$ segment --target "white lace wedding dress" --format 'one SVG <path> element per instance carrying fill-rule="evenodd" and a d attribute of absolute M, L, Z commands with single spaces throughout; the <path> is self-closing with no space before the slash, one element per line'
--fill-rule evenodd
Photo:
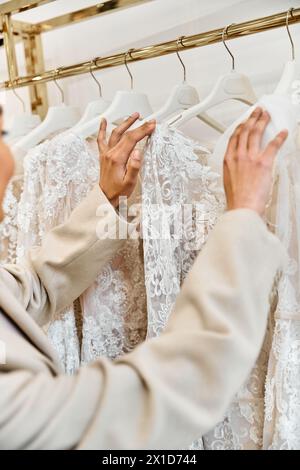
<path fill-rule="evenodd" d="M 219 189 L 219 176 L 211 170 L 207 163 L 210 153 L 207 149 L 187 138 L 182 134 L 163 125 L 159 125 L 146 147 L 142 177 L 142 232 L 143 236 L 145 280 L 147 295 L 148 327 L 148 338 L 154 337 L 160 334 L 165 326 L 182 283 L 193 263 L 195 258 L 206 240 L 209 232 L 216 222 L 218 217 L 224 210 L 224 200 L 223 191 Z"/>
<path fill-rule="evenodd" d="M 88 151 L 84 142 L 72 135 L 62 137 L 59 135 L 54 138 L 46 141 L 33 149 L 27 154 L 24 160 L 24 187 L 18 210 L 18 227 L 17 260 L 23 259 L 30 247 L 40 245 L 47 232 L 67 219 L 72 211 L 80 202 L 98 179 L 97 157 Z M 80 346 L 74 309 L 74 305 L 70 305 L 64 312 L 57 312 L 49 325 L 45 325 L 48 336 L 58 354 L 62 365 L 68 373 L 74 373 L 80 364 Z"/>
<path fill-rule="evenodd" d="M 24 176 L 23 171 L 23 165 L 24 151 L 15 147 L 12 147 L 12 153 L 14 158 L 15 168 L 14 174 L 6 190 L 3 202 L 3 208 L 5 216 L 3 220 L 0 224 L 0 262 L 6 264 L 16 264 L 16 256 L 18 232 L 18 225 L 17 218 L 20 198 L 23 190 L 23 180 Z"/>
<path fill-rule="evenodd" d="M 163 331 L 170 315 L 181 285 L 219 216 L 224 211 L 225 201 L 223 192 L 220 188 L 219 175 L 211 170 L 208 164 L 211 155 L 209 151 L 186 137 L 182 134 L 165 126 L 157 126 L 156 131 L 149 141 L 144 157 L 144 163 L 142 179 L 143 202 L 142 221 L 144 249 L 144 258 L 145 280 L 147 295 L 148 327 L 148 338 L 156 337 Z M 192 449 L 202 449 L 202 437 L 192 444 Z"/>
<path fill-rule="evenodd" d="M 285 246 L 288 255 L 285 267 L 270 301 L 270 312 L 268 328 L 262 350 L 249 378 L 237 395 L 229 410 L 225 419 L 213 432 L 204 439 L 205 448 L 212 449 L 300 449 L 299 433 L 300 429 L 300 346 L 299 339 L 300 289 L 298 269 L 298 252 L 300 244 L 297 228 L 300 214 L 298 201 L 299 195 L 299 154 L 298 143 L 300 108 L 287 96 L 266 95 L 258 103 L 268 110 L 272 119 L 263 138 L 263 146 L 282 129 L 289 129 L 289 136 L 284 146 L 277 156 L 274 174 L 274 184 L 267 214 L 270 230 L 276 233 Z M 220 170 L 225 149 L 229 138 L 235 127 L 247 117 L 253 108 L 232 125 L 221 138 L 215 149 L 212 163 Z"/>
<path fill-rule="evenodd" d="M 278 284 L 278 303 L 272 319 L 272 337 L 265 388 L 265 413 L 263 437 L 263 448 L 268 449 L 300 450 L 300 273 L 299 269 L 300 253 L 300 182 L 300 148 L 297 152 L 293 151 L 286 155 L 283 163 L 278 170 L 277 206 L 275 224 L 275 232 L 282 241 L 287 251 L 287 261 Z"/>
<path fill-rule="evenodd" d="M 112 359 L 130 351 L 145 338 L 147 327 L 146 296 L 144 284 L 142 246 L 140 240 L 128 240 L 121 251 L 102 269 L 94 284 L 81 296 L 80 301 L 70 306 L 64 312 L 56 312 L 49 325 L 44 326 L 49 338 L 57 352 L 65 371 L 70 374 L 74 373 L 81 364 L 87 363 L 101 356 L 108 357 Z M 18 209 L 18 230 L 17 259 L 20 260 L 26 253 L 30 247 L 40 245 L 47 232 L 67 219 L 72 211 L 82 200 L 99 179 L 99 162 L 98 151 L 95 140 L 86 141 L 69 132 L 41 144 L 28 153 L 24 161 L 24 187 Z"/>
<path fill-rule="evenodd" d="M 101 356 L 114 358 L 128 352 L 145 339 L 147 331 L 149 337 L 158 334 L 166 322 L 167 311 L 174 302 L 182 281 L 220 212 L 223 208 L 223 195 L 217 188 L 217 175 L 211 172 L 206 164 L 206 149 L 193 145 L 180 134 L 175 134 L 176 140 L 170 138 L 171 132 L 160 126 L 147 146 L 142 182 L 143 189 L 143 228 L 144 240 L 127 240 L 123 248 L 99 274 L 93 285 L 81 296 L 82 328 L 79 333 L 73 304 L 63 312 L 57 312 L 47 327 L 47 333 L 67 373 L 73 373 L 80 364 L 89 362 Z M 45 142 L 27 154 L 24 165 L 24 188 L 18 210 L 18 235 L 17 258 L 22 258 L 31 246 L 40 244 L 46 233 L 52 228 L 65 220 L 97 180 L 99 172 L 98 154 L 86 142 L 70 133 Z M 184 238 L 176 241 L 167 239 L 164 248 L 170 247 L 167 256 L 161 261 L 157 252 L 150 260 L 148 246 L 152 239 L 145 236 L 147 220 L 149 230 L 153 227 L 149 224 L 155 198 L 162 191 L 164 201 L 168 201 L 170 211 L 167 216 L 162 218 L 166 231 L 170 235 L 184 203 L 192 202 L 191 211 L 184 211 Z M 156 309 L 155 296 L 146 303 L 146 291 L 155 293 L 162 292 L 165 300 Z M 176 252 L 178 264 L 173 267 L 173 256 Z M 160 158 L 155 151 L 164 145 Z M 153 165 L 157 161 L 159 173 L 155 173 Z M 153 278 L 151 268 L 154 264 L 157 270 Z M 131 203 L 140 203 L 139 198 L 135 196 Z M 171 271 L 174 284 L 169 282 Z M 173 202 L 177 209 L 172 214 Z M 166 215 L 165 206 L 162 213 Z M 168 194 L 176 196 L 168 198 Z"/>
<path fill-rule="evenodd" d="M 300 449 L 300 340 L 298 248 L 300 239 L 298 235 L 299 203 L 299 152 L 296 144 L 297 140 L 299 108 L 293 104 L 289 98 L 269 95 L 262 98 L 259 103 L 271 113 L 272 120 L 264 136 L 264 144 L 283 128 L 289 128 L 289 137 L 277 160 L 272 197 L 268 211 L 268 221 L 271 229 L 275 231 L 289 252 L 289 260 L 277 286 L 270 295 L 270 315 L 268 329 L 262 350 L 249 378 L 237 395 L 222 422 L 211 432 L 193 444 L 191 448 L 218 449 L 278 449 L 283 448 Z M 223 187 L 217 175 L 222 173 L 222 163 L 228 140 L 236 125 L 245 119 L 253 109 L 249 111 L 230 127 L 218 142 L 213 156 L 207 158 L 213 170 L 196 164 L 197 145 L 174 130 L 159 128 L 151 141 L 145 156 L 143 191 L 144 254 L 149 324 L 148 336 L 156 336 L 164 327 L 169 316 L 181 283 L 195 256 L 203 244 L 210 229 L 214 224 L 223 206 L 223 198 L 215 189 Z M 180 242 L 172 236 L 174 232 L 174 221 L 181 220 L 177 206 L 193 202 L 201 202 L 204 216 L 197 233 L 188 218 L 183 225 L 183 238 Z M 155 239 L 146 236 L 159 217 L 168 239 Z M 191 248 L 189 241 L 197 238 L 200 243 L 196 249 Z M 170 205 L 175 206 L 175 217 L 170 214 Z"/>

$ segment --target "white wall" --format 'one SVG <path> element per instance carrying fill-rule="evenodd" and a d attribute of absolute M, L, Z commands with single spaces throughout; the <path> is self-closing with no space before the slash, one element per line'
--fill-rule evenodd
<path fill-rule="evenodd" d="M 286 10 L 291 7 L 300 7 L 300 0 L 154 0 L 149 3 L 43 34 L 46 68 L 53 68 L 86 60 L 94 57 L 127 50 L 133 47 L 138 47 L 204 31 Z M 258 95 L 272 90 L 278 80 L 285 61 L 290 58 L 290 48 L 286 30 L 283 28 L 231 41 L 229 45 L 236 58 L 236 69 L 249 75 Z M 175 54 L 165 57 L 132 64 L 131 68 L 134 75 L 136 88 L 147 93 L 154 108 L 158 107 L 165 99 L 171 87 L 182 80 L 182 70 Z M 182 56 L 188 69 L 188 81 L 197 87 L 202 97 L 208 92 L 218 75 L 231 69 L 230 59 L 221 43 L 184 52 Z M 83 109 L 88 101 L 97 98 L 97 86 L 88 75 L 61 80 L 61 84 L 65 92 L 66 101 Z M 59 0 L 52 4 L 18 15 L 18 19 L 32 22 L 96 3 L 88 0 Z M 101 81 L 105 97 L 111 100 L 116 90 L 129 87 L 130 82 L 125 67 L 96 72 Z M 7 119 L 20 110 L 20 104 L 11 92 L 5 92 Z M 53 83 L 48 83 L 48 89 L 51 104 L 59 103 L 60 95 Z M 300 62 L 300 24 L 291 27 Z M 1 49 L 0 56 L 0 80 L 7 78 L 4 53 Z M 18 53 L 21 73 L 24 73 L 24 58 L 22 48 L 19 44 Z M 214 137 L 207 127 L 201 128 L 207 139 Z M 18 92 L 28 101 L 28 93 L 25 88 Z M 197 133 L 199 124 L 194 124 Z"/>

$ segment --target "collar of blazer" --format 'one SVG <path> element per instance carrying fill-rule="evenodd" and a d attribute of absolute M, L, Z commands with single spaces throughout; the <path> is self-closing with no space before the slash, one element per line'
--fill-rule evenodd
<path fill-rule="evenodd" d="M 54 365 L 55 369 L 61 371 L 61 367 L 55 352 L 43 331 L 30 316 L 19 302 L 13 295 L 5 284 L 0 279 L 0 306 L 2 310 L 21 331 L 26 338 L 43 354 L 51 360 L 52 366 Z"/>

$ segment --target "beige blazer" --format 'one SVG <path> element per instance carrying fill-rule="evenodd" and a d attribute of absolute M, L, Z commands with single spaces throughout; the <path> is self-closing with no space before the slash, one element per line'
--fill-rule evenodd
<path fill-rule="evenodd" d="M 161 337 L 142 344 L 133 352 L 114 362 L 104 358 L 80 370 L 76 376 L 67 377 L 62 372 L 51 347 L 38 325 L 45 324 L 54 312 L 67 306 L 91 284 L 100 268 L 122 244 L 122 240 L 100 240 L 95 233 L 101 234 L 108 222 L 123 224 L 112 209 L 107 213 L 96 217 L 97 207 L 106 201 L 97 186 L 75 211 L 68 222 L 52 231 L 46 238 L 42 247 L 31 252 L 27 264 L 0 268 L 0 307 L 23 334 L 5 326 L 0 326 L 0 340 L 6 344 L 6 364 L 0 366 L 0 449 L 182 449 L 211 428 L 220 420 L 234 394 L 246 378 L 258 354 L 264 336 L 269 303 L 268 299 L 275 275 L 282 262 L 284 254 L 281 244 L 266 228 L 260 217 L 250 210 L 239 210 L 227 213 L 219 221 L 188 277 L 179 296 L 167 330 Z"/>

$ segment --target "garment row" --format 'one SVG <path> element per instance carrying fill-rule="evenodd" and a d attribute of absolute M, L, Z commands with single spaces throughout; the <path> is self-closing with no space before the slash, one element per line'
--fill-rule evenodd
<path fill-rule="evenodd" d="M 198 253 L 204 246 L 210 232 L 225 209 L 225 200 L 222 181 L 222 163 L 228 140 L 236 125 L 245 119 L 253 108 L 249 108 L 220 138 L 212 151 L 199 142 L 195 142 L 170 125 L 159 124 L 154 134 L 144 145 L 144 163 L 139 187 L 130 201 L 137 209 L 142 238 L 127 240 L 124 247 L 99 274 L 93 285 L 63 312 L 56 312 L 49 324 L 43 326 L 55 349 L 67 374 L 74 374 L 79 366 L 102 356 L 112 359 L 131 351 L 146 338 L 155 337 L 162 333 L 170 315 L 178 292 Z M 270 229 L 282 240 L 287 252 L 286 268 L 278 276 L 270 296 L 270 311 L 268 328 L 261 352 L 247 382 L 235 397 L 222 422 L 209 435 L 201 436 L 190 447 L 194 449 L 300 449 L 300 298 L 299 257 L 300 237 L 298 233 L 300 216 L 299 129 L 300 108 L 290 96 L 266 95 L 257 103 L 268 110 L 272 118 L 264 137 L 265 143 L 283 128 L 289 129 L 289 136 L 276 161 L 272 194 L 267 209 L 266 220 Z M 20 263 L 30 248 L 41 244 L 47 232 L 64 221 L 98 181 L 99 159 L 96 138 L 86 139 L 73 132 L 65 131 L 46 140 L 27 152 L 17 145 L 13 146 L 17 171 L 7 191 L 4 205 L 6 217 L 1 226 L 2 263 Z M 153 223 L 156 219 L 163 228 L 165 237 L 153 237 Z M 182 217 L 182 208 L 188 205 L 194 207 L 187 217 Z M 181 236 L 175 236 L 179 223 Z"/>

